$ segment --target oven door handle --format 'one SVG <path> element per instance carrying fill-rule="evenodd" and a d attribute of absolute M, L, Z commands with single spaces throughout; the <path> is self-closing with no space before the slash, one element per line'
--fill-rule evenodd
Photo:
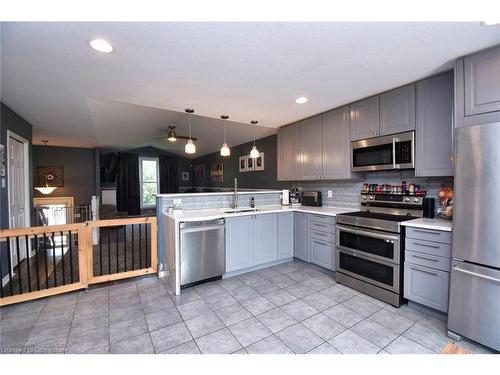
<path fill-rule="evenodd" d="M 378 239 L 386 240 L 394 242 L 398 241 L 399 242 L 400 241 L 400 237 L 396 235 L 394 235 L 383 233 L 379 233 L 374 231 L 364 230 L 360 230 L 343 226 L 341 225 L 337 225 L 336 227 L 338 232 L 342 231 L 348 233 L 357 234 Z M 336 238 L 340 238 L 339 234 Z"/>
<path fill-rule="evenodd" d="M 398 267 L 399 269 L 399 262 L 392 262 L 389 260 L 384 260 L 380 259 L 380 257 L 375 258 L 364 252 L 347 248 L 342 246 L 336 245 L 336 250 L 340 253 L 346 254 L 358 258 L 373 262 L 374 263 L 382 264 L 386 266 L 394 267 Z"/>

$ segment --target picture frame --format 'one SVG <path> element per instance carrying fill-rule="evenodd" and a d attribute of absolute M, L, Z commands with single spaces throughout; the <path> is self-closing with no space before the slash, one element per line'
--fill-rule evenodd
<path fill-rule="evenodd" d="M 247 167 L 246 171 L 254 171 L 255 167 L 255 159 L 252 158 L 248 155 L 246 156 L 247 160 Z"/>
<path fill-rule="evenodd" d="M 187 172 L 183 171 L 182 174 L 182 181 L 184 182 L 189 181 L 189 172 Z"/>
<path fill-rule="evenodd" d="M 36 171 L 35 186 L 45 186 L 46 184 L 52 187 L 64 187 L 64 168 L 59 166 L 37 166 Z"/>
<path fill-rule="evenodd" d="M 224 168 L 223 167 L 223 163 L 219 163 L 211 165 L 211 169 L 210 174 L 212 183 L 213 182 L 223 182 L 223 172 Z"/>
<path fill-rule="evenodd" d="M 264 161 L 264 152 L 260 152 L 259 155 L 259 157 L 255 159 L 255 163 L 254 170 L 256 171 L 260 171 L 264 170 L 265 166 Z"/>
<path fill-rule="evenodd" d="M 247 172 L 247 156 L 240 156 L 239 159 L 239 172 Z"/>

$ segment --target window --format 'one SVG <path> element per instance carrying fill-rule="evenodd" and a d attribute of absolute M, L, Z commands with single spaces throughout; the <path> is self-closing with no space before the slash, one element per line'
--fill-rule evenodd
<path fill-rule="evenodd" d="M 155 206 L 156 202 L 156 196 L 159 190 L 159 162 L 158 158 L 152 157 L 139 157 L 140 171 L 140 187 L 141 203 L 141 207 L 148 207 Z"/>

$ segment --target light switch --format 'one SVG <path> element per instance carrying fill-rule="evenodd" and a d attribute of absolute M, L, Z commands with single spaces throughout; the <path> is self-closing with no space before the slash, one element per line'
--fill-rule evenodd
<path fill-rule="evenodd" d="M 332 198 L 333 196 L 333 191 L 332 190 L 328 190 L 328 198 Z"/>
<path fill-rule="evenodd" d="M 6 179 L 2 177 L 1 180 L 1 188 L 5 188 L 6 186 Z"/>

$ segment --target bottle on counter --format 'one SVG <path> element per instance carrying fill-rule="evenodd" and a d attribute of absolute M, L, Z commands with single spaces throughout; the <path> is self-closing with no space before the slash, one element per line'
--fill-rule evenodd
<path fill-rule="evenodd" d="M 251 197 L 250 202 L 250 206 L 251 208 L 255 208 L 255 202 L 254 197 Z"/>
<path fill-rule="evenodd" d="M 408 191 L 410 195 L 414 195 L 415 193 L 415 185 L 414 183 L 410 183 L 408 186 Z"/>

